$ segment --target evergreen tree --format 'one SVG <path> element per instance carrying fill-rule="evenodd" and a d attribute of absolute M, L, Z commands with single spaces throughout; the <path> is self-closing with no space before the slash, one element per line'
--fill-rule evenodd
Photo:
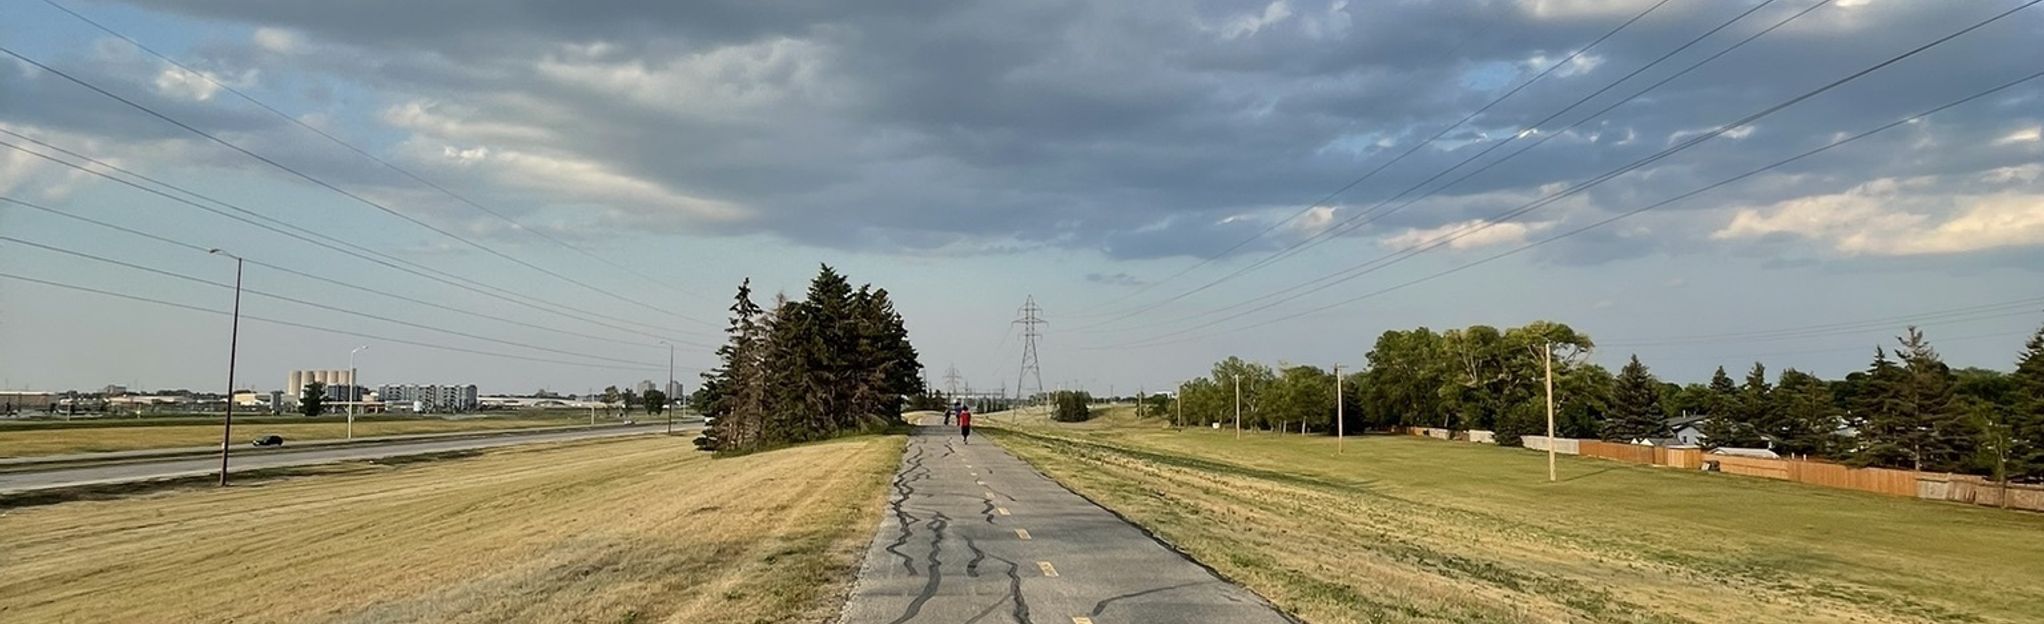
<path fill-rule="evenodd" d="M 1729 444 L 1725 446 L 1758 447 L 1773 447 L 1779 443 L 1774 434 L 1780 427 L 1778 411 L 1774 402 L 1774 389 L 1768 381 L 1766 367 L 1761 363 L 1755 362 L 1745 378 L 1739 392 L 1735 413 L 1737 422 L 1734 427 L 1735 434 L 1741 437 L 1732 440 L 1737 445 Z"/>
<path fill-rule="evenodd" d="M 1791 368 L 1783 370 L 1778 385 L 1772 393 L 1774 424 L 1765 434 L 1775 442 L 1777 449 L 1784 453 L 1821 456 L 1832 454 L 1836 450 L 1835 437 L 1840 424 L 1840 415 L 1832 400 L 1828 385 L 1821 379 Z"/>
<path fill-rule="evenodd" d="M 2015 391 L 2007 420 L 2009 433 L 2008 450 L 2009 473 L 2011 477 L 2044 481 L 2044 328 L 2041 328 L 2028 339 L 2012 376 L 2015 383 Z"/>
<path fill-rule="evenodd" d="M 1877 347 L 1875 358 L 1865 373 L 1858 378 L 1857 391 L 1853 392 L 1848 424 L 1858 429 L 1854 459 L 1855 464 L 1903 467 L 1911 465 L 1906 440 L 1914 426 L 1913 420 L 1905 408 L 1902 396 L 1907 374 L 1889 358 L 1884 349 Z"/>
<path fill-rule="evenodd" d="M 1907 376 L 1904 397 L 1908 409 L 1914 417 L 1914 431 L 1909 439 L 1916 469 L 1950 471 L 1959 469 L 1961 463 L 1972 451 L 1973 432 L 1967 422 L 1965 413 L 1955 397 L 1953 375 L 1917 328 L 1911 326 L 1900 340 L 1902 347 L 1900 353 Z"/>
<path fill-rule="evenodd" d="M 762 369 L 762 329 L 759 324 L 762 311 L 752 300 L 748 278 L 740 286 L 730 311 L 732 315 L 727 331 L 727 342 L 717 350 L 721 365 L 703 374 L 704 382 L 698 392 L 698 404 L 708 422 L 696 443 L 700 449 L 713 451 L 744 447 L 750 444 L 765 409 L 765 381 Z"/>
<path fill-rule="evenodd" d="M 1634 354 L 1616 378 L 1612 394 L 1612 414 L 1602 435 L 1607 440 L 1625 442 L 1641 438 L 1662 437 L 1666 435 L 1666 426 L 1659 400 L 1659 383 L 1644 364 Z"/>
<path fill-rule="evenodd" d="M 1747 447 L 1757 443 L 1757 434 L 1743 425 L 1744 421 L 1740 416 L 1741 408 L 1739 388 L 1720 365 L 1715 371 L 1709 384 L 1709 398 L 1706 406 L 1708 418 L 1703 422 L 1701 428 L 1705 438 L 1705 444 L 1713 448 L 1724 447 Z"/>

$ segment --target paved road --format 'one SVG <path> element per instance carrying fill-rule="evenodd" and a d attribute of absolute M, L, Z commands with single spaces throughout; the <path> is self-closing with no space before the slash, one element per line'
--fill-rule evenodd
<path fill-rule="evenodd" d="M 911 436 L 887 509 L 840 622 L 845 624 L 960 623 L 1002 622 L 1074 624 L 1128 622 L 1173 622 L 1283 623 L 1290 621 L 1253 593 L 1228 583 L 1101 508 L 1063 488 L 987 440 L 962 445 L 953 428 L 925 426 Z"/>
<path fill-rule="evenodd" d="M 648 434 L 664 432 L 667 426 L 663 423 L 589 430 L 516 433 L 477 438 L 408 441 L 385 444 L 318 447 L 253 454 L 230 458 L 230 473 L 255 469 L 305 465 L 516 445 Z M 216 456 L 181 458 L 39 471 L 0 473 L 0 493 L 85 485 L 140 481 L 217 473 L 220 459 Z M 685 430 L 677 425 L 677 435 Z M 689 427 L 691 432 L 700 427 Z"/>

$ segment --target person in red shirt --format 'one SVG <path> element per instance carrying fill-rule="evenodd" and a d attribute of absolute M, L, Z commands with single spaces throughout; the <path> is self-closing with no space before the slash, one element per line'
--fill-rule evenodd
<path fill-rule="evenodd" d="M 971 431 L 971 425 L 972 417 L 969 408 L 961 408 L 958 413 L 957 420 L 962 438 L 965 443 L 969 444 L 969 438 Z"/>

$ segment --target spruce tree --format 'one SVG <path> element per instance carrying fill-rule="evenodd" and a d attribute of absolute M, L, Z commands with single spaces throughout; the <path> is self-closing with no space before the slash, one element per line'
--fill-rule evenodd
<path fill-rule="evenodd" d="M 2016 386 L 2013 408 L 2009 416 L 2009 474 L 2013 477 L 2036 480 L 2044 478 L 2044 328 L 2041 328 L 2026 341 L 2024 350 L 2012 375 Z"/>
<path fill-rule="evenodd" d="M 1853 397 L 1849 421 L 1859 423 L 1854 460 L 1856 464 L 1895 467 L 1913 466 L 1908 441 L 1915 424 L 1903 401 L 1904 386 L 1907 382 L 1906 373 L 1889 358 L 1884 349 L 1877 347 L 1875 358 L 1860 380 L 1858 390 Z"/>
<path fill-rule="evenodd" d="M 1776 448 L 1784 453 L 1805 455 L 1824 456 L 1835 451 L 1834 438 L 1840 422 L 1839 412 L 1833 403 L 1829 387 L 1824 381 L 1812 375 L 1791 368 L 1783 370 L 1780 380 L 1771 397 L 1774 404 L 1775 424 L 1767 433 L 1776 443 Z"/>
<path fill-rule="evenodd" d="M 1622 369 L 1616 380 L 1612 394 L 1612 417 L 1607 421 L 1603 437 L 1607 440 L 1627 442 L 1640 438 L 1665 437 L 1666 425 L 1659 402 L 1659 383 L 1635 354 Z"/>
<path fill-rule="evenodd" d="M 1768 381 L 1766 368 L 1761 362 L 1755 362 L 1745 378 L 1740 390 L 1737 405 L 1737 430 L 1746 438 L 1738 440 L 1739 446 L 1752 447 L 1771 447 L 1780 443 L 1775 434 L 1781 427 L 1773 395 L 1774 389 Z"/>
<path fill-rule="evenodd" d="M 1915 469 L 1946 471 L 1957 470 L 1961 461 L 1972 452 L 1973 435 L 1960 404 L 1955 400 L 1953 374 L 1925 339 L 1921 330 L 1911 326 L 1900 340 L 1902 347 L 1900 352 L 1907 378 L 1903 395 L 1906 408 L 1913 417 L 1913 427 L 1908 440 Z"/>
<path fill-rule="evenodd" d="M 1750 443 L 1753 437 L 1751 432 L 1740 426 L 1743 421 L 1740 417 L 1739 388 L 1720 365 L 1715 371 L 1709 384 L 1708 415 L 1701 428 L 1705 438 L 1704 443 L 1712 448 L 1725 447 L 1740 447 Z"/>

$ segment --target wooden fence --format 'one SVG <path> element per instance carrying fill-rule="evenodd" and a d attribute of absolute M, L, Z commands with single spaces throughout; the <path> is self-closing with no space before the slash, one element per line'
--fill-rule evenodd
<path fill-rule="evenodd" d="M 1848 489 L 1897 496 L 1917 496 L 1919 472 L 1879 468 L 1854 468 L 1835 463 L 1792 459 L 1773 459 L 1715 455 L 1704 458 L 1704 462 L 1716 462 L 1721 472 L 1740 475 L 1783 480 L 1842 489 Z"/>
<path fill-rule="evenodd" d="M 1776 459 L 1708 454 L 1695 447 L 1661 447 L 1564 438 L 1551 439 L 1539 436 L 1524 436 L 1521 441 L 1526 448 L 1544 451 L 1551 443 L 1558 452 L 1649 465 L 1695 470 L 1714 463 L 1718 472 L 1895 496 L 1912 497 L 2044 512 L 2044 485 L 2002 485 L 1973 476 L 1879 468 L 1856 468 L 1836 463 L 1799 459 Z M 1407 428 L 1408 435 L 1464 440 L 1481 439 L 1472 434 L 1466 437 L 1444 429 Z"/>
<path fill-rule="evenodd" d="M 1589 440 L 1583 440 L 1578 443 L 1579 454 L 1583 456 L 1594 457 L 1651 465 L 1655 464 L 1654 447 Z"/>

